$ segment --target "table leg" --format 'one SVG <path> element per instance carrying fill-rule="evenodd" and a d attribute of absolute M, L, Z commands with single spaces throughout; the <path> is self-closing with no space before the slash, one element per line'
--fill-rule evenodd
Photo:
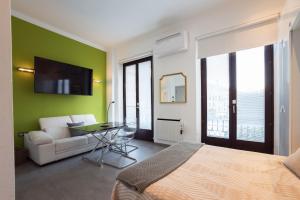
<path fill-rule="evenodd" d="M 98 165 L 102 166 L 103 154 L 103 149 L 105 149 L 105 146 L 109 145 L 105 139 L 108 140 L 104 137 L 106 137 L 109 131 L 108 129 L 105 133 L 106 134 L 101 135 L 101 137 L 100 138 L 95 135 L 97 133 L 92 133 L 92 134 L 98 141 L 97 143 L 91 152 L 87 155 L 82 157 L 84 160 L 88 160 L 89 161 L 97 164 Z M 102 145 L 101 156 L 96 160 L 95 161 L 92 157 L 95 153 L 95 152 L 98 148 L 100 144 L 104 144 Z"/>
<path fill-rule="evenodd" d="M 116 132 L 111 134 L 109 140 L 107 137 L 108 133 L 117 129 L 111 130 L 106 130 L 105 134 L 101 134 L 101 137 L 97 137 L 96 133 L 92 133 L 92 134 L 98 141 L 96 145 L 92 151 L 86 156 L 83 156 L 83 158 L 96 164 L 99 166 L 103 167 L 103 164 L 111 166 L 120 169 L 124 168 L 137 162 L 137 160 L 136 159 L 129 156 L 128 155 L 126 145 L 124 145 L 124 148 L 122 144 L 120 145 L 114 143 L 114 139 L 120 130 L 122 128 L 118 128 Z M 122 156 L 131 160 L 132 160 L 132 162 L 122 167 L 111 164 L 104 161 L 104 154 L 108 152 L 112 152 L 117 153 Z M 97 158 L 96 159 L 92 159 L 92 155 L 96 153 L 97 152 L 95 152 L 100 144 L 102 144 L 101 155 Z"/>

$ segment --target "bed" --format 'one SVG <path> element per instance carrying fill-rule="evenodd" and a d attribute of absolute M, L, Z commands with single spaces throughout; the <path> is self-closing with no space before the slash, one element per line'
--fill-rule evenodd
<path fill-rule="evenodd" d="M 284 166 L 283 161 L 286 157 L 258 153 L 219 147 L 204 145 L 185 162 L 169 174 L 149 185 L 143 192 L 139 192 L 118 180 L 116 181 L 112 195 L 113 200 L 200 200 L 239 200 L 244 199 L 287 200 L 300 199 L 300 179 Z"/>

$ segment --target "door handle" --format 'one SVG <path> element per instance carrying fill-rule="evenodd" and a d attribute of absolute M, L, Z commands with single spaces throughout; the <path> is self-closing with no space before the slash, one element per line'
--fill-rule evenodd
<path fill-rule="evenodd" d="M 233 114 L 236 114 L 236 108 L 237 100 L 235 99 L 233 100 L 232 101 L 232 110 Z"/>

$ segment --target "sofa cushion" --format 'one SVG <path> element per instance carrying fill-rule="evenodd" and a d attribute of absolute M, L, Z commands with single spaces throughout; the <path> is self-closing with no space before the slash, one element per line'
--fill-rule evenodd
<path fill-rule="evenodd" d="M 40 118 L 39 121 L 41 128 L 44 129 L 52 127 L 67 127 L 67 123 L 72 123 L 72 121 L 70 117 L 68 116 L 62 116 L 58 117 L 54 117 L 44 118 Z"/>
<path fill-rule="evenodd" d="M 57 140 L 58 139 L 68 138 L 71 137 L 70 132 L 68 127 L 51 127 L 49 128 L 43 129 L 45 132 L 53 137 L 53 139 Z"/>
<path fill-rule="evenodd" d="M 99 140 L 92 135 L 93 134 L 89 134 L 87 135 L 88 139 L 88 143 L 90 144 L 94 144 L 98 142 Z M 98 133 L 97 135 L 99 135 Z"/>
<path fill-rule="evenodd" d="M 43 131 L 32 131 L 28 133 L 30 139 L 33 144 L 38 145 L 49 144 L 53 142 L 53 138 L 50 135 Z"/>
<path fill-rule="evenodd" d="M 83 114 L 81 115 L 71 115 L 70 117 L 72 121 L 76 123 L 77 122 L 84 122 L 85 125 L 89 125 L 96 124 L 97 122 L 95 116 L 92 114 Z"/>
<path fill-rule="evenodd" d="M 74 137 L 59 139 L 55 141 L 55 151 L 58 152 L 69 151 L 74 149 L 78 149 L 81 146 L 87 145 L 88 143 L 88 137 L 84 136 L 77 136 L 79 137 Z"/>
<path fill-rule="evenodd" d="M 68 116 L 60 116 L 62 117 L 58 117 L 40 118 L 39 121 L 41 129 L 45 131 L 49 134 L 55 139 L 60 139 L 68 137 L 70 137 L 70 133 L 68 128 L 67 123 L 72 123 L 72 121 L 70 117 Z"/>

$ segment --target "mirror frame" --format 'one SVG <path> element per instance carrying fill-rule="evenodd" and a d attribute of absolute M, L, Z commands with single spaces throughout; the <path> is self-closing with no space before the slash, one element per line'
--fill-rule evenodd
<path fill-rule="evenodd" d="M 160 95 L 159 93 L 160 97 L 160 103 L 163 104 L 175 104 L 186 103 L 187 101 L 187 79 L 186 75 L 185 75 L 181 72 L 177 73 L 175 73 L 163 75 L 160 79 L 159 89 Z M 162 87 L 162 79 L 164 79 L 164 78 L 169 76 L 173 76 L 176 75 L 182 75 L 184 79 L 185 85 L 185 97 L 184 101 L 178 102 L 163 102 L 162 99 L 162 93 L 161 95 Z"/>

